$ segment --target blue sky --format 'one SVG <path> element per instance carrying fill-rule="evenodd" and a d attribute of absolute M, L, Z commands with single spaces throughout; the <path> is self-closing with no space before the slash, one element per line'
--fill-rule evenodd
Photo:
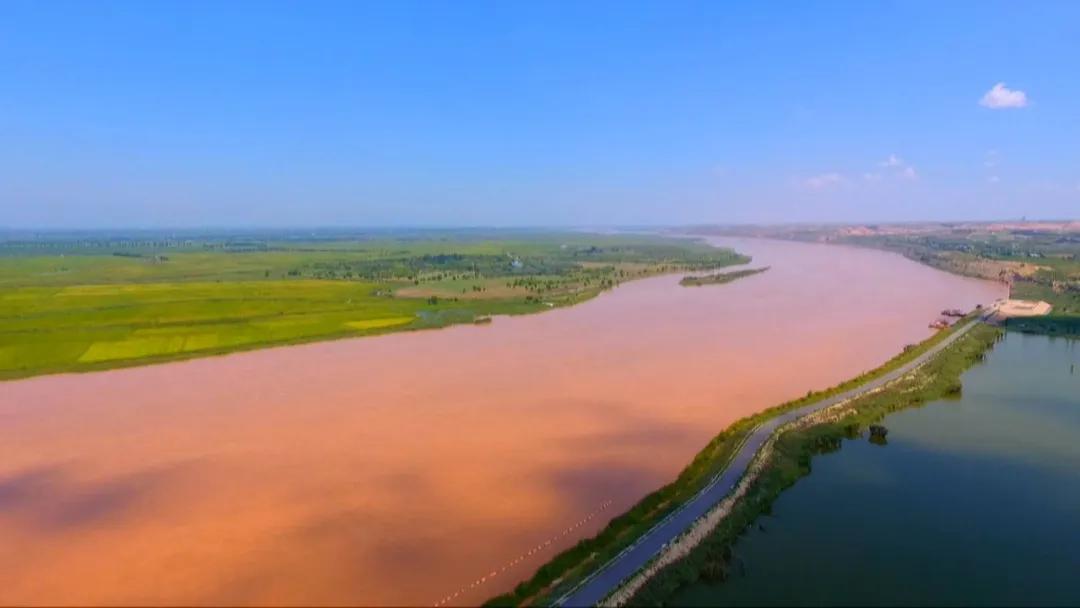
<path fill-rule="evenodd" d="M 1080 217 L 1080 2 L 744 2 L 418 2 L 273 3 L 269 2 L 12 2 L 0 5 L 0 227 L 387 225 L 538 225 Z"/>

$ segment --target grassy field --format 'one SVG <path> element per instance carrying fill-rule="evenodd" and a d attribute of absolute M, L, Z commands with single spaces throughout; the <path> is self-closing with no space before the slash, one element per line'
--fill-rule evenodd
<path fill-rule="evenodd" d="M 572 233 L 521 234 L 427 233 L 390 238 L 386 234 L 342 236 L 317 241 L 254 237 L 190 237 L 181 239 L 86 236 L 0 242 L 0 380 L 54 372 L 85 371 L 216 354 L 273 345 L 437 327 L 486 319 L 492 315 L 530 313 L 583 301 L 621 282 L 664 272 L 700 270 L 747 262 L 745 257 L 687 240 Z"/>
<path fill-rule="evenodd" d="M 562 552 L 540 568 L 531 578 L 519 584 L 513 591 L 491 599 L 487 605 L 497 606 L 545 605 L 564 594 L 632 543 L 642 534 L 701 490 L 727 463 L 752 430 L 765 421 L 779 414 L 854 388 L 902 366 L 952 334 L 958 326 L 953 326 L 904 351 L 878 368 L 824 391 L 808 393 L 805 397 L 777 406 L 737 421 L 721 432 L 703 448 L 673 482 L 648 495 L 627 512 L 615 518 L 594 537 L 581 540 L 574 546 Z M 988 329 L 977 328 L 971 332 L 984 337 Z M 957 343 L 969 344 L 966 336 Z M 955 352 L 958 348 L 952 345 L 947 352 Z"/>
<path fill-rule="evenodd" d="M 1055 336 L 1080 337 L 1080 290 L 1067 292 L 1056 291 L 1046 285 L 1030 282 L 1015 283 L 1011 291 L 1011 297 L 1022 299 L 1047 301 L 1053 305 L 1053 309 L 1049 315 L 1034 317 L 1018 317 L 1007 320 L 1006 325 L 1008 329 L 1022 332 Z"/>

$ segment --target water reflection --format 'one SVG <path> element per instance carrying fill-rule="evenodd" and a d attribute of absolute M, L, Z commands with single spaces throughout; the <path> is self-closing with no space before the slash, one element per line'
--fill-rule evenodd
<path fill-rule="evenodd" d="M 679 605 L 1077 605 L 1080 600 L 1074 574 L 1080 570 L 1080 518 L 1080 378 L 1070 372 L 1080 358 L 1075 342 L 1009 333 L 982 365 L 965 373 L 963 396 L 887 416 L 889 447 L 882 450 L 863 441 L 846 442 L 838 453 L 815 458 L 812 473 L 782 494 L 767 517 L 737 543 L 734 551 L 747 568 L 721 584 L 699 584 L 684 590 L 672 600 Z"/>

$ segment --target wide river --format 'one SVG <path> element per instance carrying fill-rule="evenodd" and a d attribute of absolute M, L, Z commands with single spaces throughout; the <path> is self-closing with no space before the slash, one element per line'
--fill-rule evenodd
<path fill-rule="evenodd" d="M 715 433 L 740 417 L 857 375 L 931 333 L 927 326 L 942 308 L 969 308 L 1005 295 L 1002 285 L 953 276 L 885 252 L 829 245 L 714 238 L 754 257 L 753 266 L 771 265 L 770 271 L 728 284 L 683 289 L 674 275 L 631 282 L 578 306 L 472 326 L 294 346 L 146 367 L 0 383 L 0 604 L 431 604 L 452 596 L 454 603 L 476 602 L 510 588 L 561 549 L 590 534 L 650 491 L 669 481 Z"/>

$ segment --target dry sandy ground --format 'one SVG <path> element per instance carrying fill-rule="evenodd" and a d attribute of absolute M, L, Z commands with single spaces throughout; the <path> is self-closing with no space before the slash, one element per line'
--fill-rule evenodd
<path fill-rule="evenodd" d="M 1044 301 L 1035 301 L 1012 299 L 995 302 L 994 307 L 998 316 L 1003 318 L 1040 316 L 1048 314 L 1052 311 L 1052 306 L 1048 303 Z"/>

